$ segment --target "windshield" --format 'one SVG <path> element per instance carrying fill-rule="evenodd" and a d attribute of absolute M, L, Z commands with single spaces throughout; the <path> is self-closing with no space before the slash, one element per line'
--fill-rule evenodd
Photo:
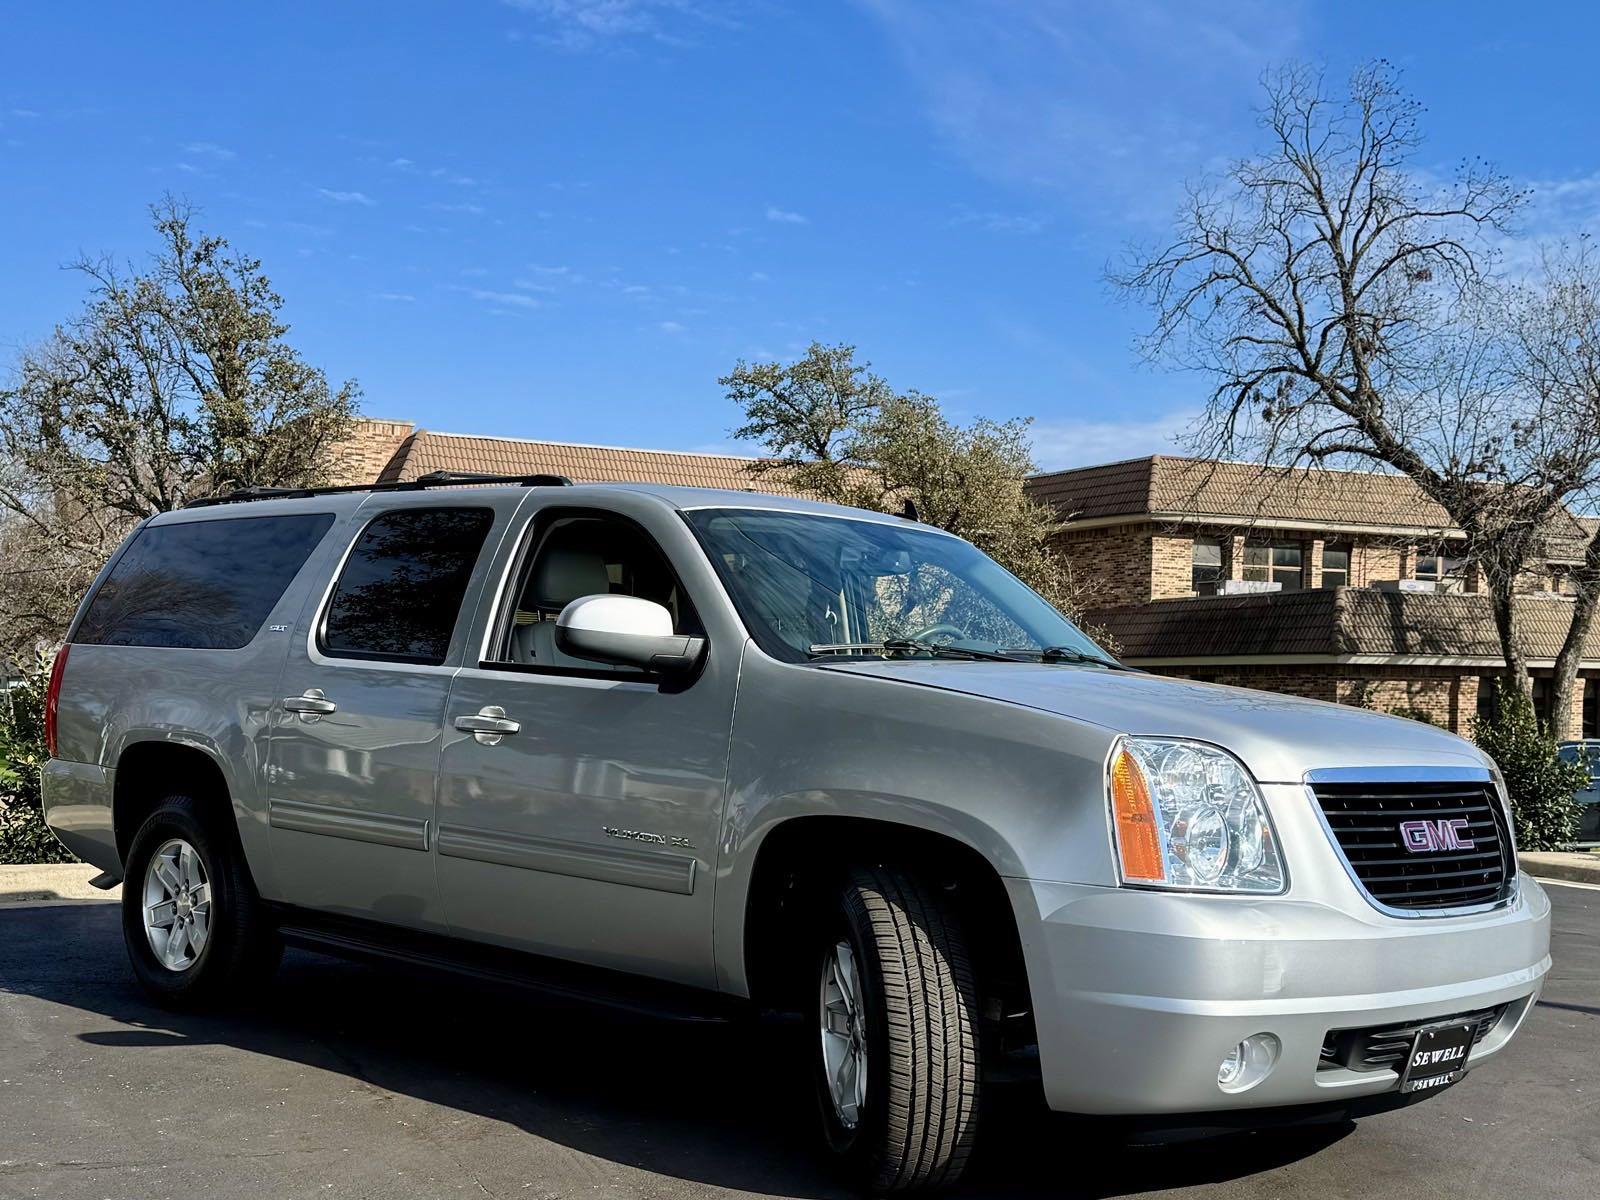
<path fill-rule="evenodd" d="M 1106 661 L 1106 653 L 1032 590 L 971 545 L 955 537 L 916 526 L 762 509 L 702 509 L 685 512 L 757 642 L 771 655 L 789 661 L 853 655 L 902 657 L 941 652 L 1068 661 Z"/>

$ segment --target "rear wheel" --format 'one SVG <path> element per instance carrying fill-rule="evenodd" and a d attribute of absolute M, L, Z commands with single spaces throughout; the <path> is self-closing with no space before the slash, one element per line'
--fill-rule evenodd
<path fill-rule="evenodd" d="M 826 1142 L 860 1185 L 873 1192 L 913 1190 L 955 1183 L 965 1166 L 977 1132 L 979 1091 L 976 988 L 964 937 L 945 900 L 908 873 L 885 867 L 855 868 L 821 925 L 814 945 L 815 981 L 811 1007 L 817 1033 L 811 1057 Z"/>
<path fill-rule="evenodd" d="M 125 867 L 122 914 L 125 940 L 135 976 L 143 988 L 161 1003 L 177 1007 L 204 1004 L 263 980 L 275 966 L 282 949 L 265 916 L 237 843 L 227 830 L 216 828 L 193 797 L 176 793 L 160 802 L 133 838 Z"/>

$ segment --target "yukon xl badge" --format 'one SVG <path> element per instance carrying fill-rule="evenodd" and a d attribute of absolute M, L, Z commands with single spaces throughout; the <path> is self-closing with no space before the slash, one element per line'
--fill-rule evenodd
<path fill-rule="evenodd" d="M 680 848 L 693 848 L 692 842 L 687 838 L 674 835 L 668 835 L 604 825 L 602 829 L 605 836 L 622 840 L 635 841 Z"/>

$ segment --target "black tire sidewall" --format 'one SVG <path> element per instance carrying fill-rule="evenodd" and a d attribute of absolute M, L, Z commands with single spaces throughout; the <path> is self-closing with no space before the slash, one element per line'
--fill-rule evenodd
<path fill-rule="evenodd" d="M 881 968 L 864 910 L 856 899 L 853 886 L 843 888 L 826 920 L 820 923 L 815 940 L 807 1010 L 810 1035 L 808 1053 L 825 1145 L 856 1179 L 873 1178 L 885 1139 L 888 1116 L 886 1097 L 889 1049 Z M 839 940 L 847 941 L 855 957 L 867 1030 L 867 1086 L 865 1103 L 855 1128 L 846 1127 L 835 1112 L 820 1043 L 820 991 L 823 974 Z"/>
<path fill-rule="evenodd" d="M 180 1006 L 216 996 L 231 981 L 241 954 L 246 912 L 253 900 L 240 886 L 234 847 L 199 814 L 197 801 L 187 795 L 175 794 L 164 799 L 142 825 L 132 841 L 125 867 L 122 904 L 123 932 L 133 971 L 141 986 L 161 1002 Z M 211 906 L 206 945 L 193 965 L 181 972 L 168 969 L 156 958 L 143 925 L 143 900 L 146 870 L 153 855 L 164 843 L 177 837 L 189 843 L 199 856 L 210 886 Z"/>

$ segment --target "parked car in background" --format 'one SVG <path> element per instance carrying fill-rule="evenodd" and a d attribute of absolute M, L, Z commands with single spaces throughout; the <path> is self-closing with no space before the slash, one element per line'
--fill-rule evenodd
<path fill-rule="evenodd" d="M 1583 804 L 1577 836 L 1578 846 L 1600 846 L 1600 739 L 1562 742 L 1559 749 L 1560 757 L 1565 761 L 1582 763 L 1587 767 L 1590 777 L 1588 786 L 1575 794 Z"/>
<path fill-rule="evenodd" d="M 284 943 L 462 970 L 695 1018 L 758 1005 L 803 1014 L 807 1061 L 772 1083 L 815 1092 L 820 1141 L 870 1191 L 950 1184 L 968 1161 L 991 1082 L 1031 1072 L 1052 1109 L 1213 1128 L 1376 1112 L 1433 1096 L 1503 1051 L 1531 1011 L 1549 966 L 1550 905 L 1539 885 L 1518 873 L 1503 786 L 1483 753 L 1449 732 L 1370 711 L 1129 671 L 972 544 L 909 519 L 745 492 L 443 476 L 367 490 L 299 491 L 158 515 L 133 532 L 87 596 L 51 674 L 44 795 L 49 823 L 69 849 L 123 882 L 123 926 L 135 977 L 162 1002 L 189 1006 L 262 981 Z"/>

